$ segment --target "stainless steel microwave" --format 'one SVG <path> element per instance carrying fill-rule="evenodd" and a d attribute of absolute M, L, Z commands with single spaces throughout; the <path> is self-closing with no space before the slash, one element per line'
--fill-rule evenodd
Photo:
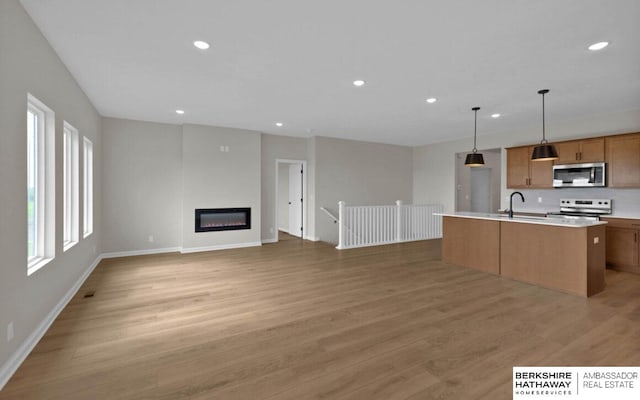
<path fill-rule="evenodd" d="M 606 163 L 600 162 L 598 163 L 570 164 L 553 166 L 553 187 L 561 188 L 564 187 L 602 187 L 606 186 Z"/>

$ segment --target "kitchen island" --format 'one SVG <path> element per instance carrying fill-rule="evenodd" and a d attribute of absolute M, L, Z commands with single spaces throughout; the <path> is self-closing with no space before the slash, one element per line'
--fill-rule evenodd
<path fill-rule="evenodd" d="M 443 217 L 442 257 L 444 262 L 476 269 L 552 289 L 587 297 L 603 291 L 605 286 L 605 221 L 568 220 L 549 219 L 542 217 L 518 216 L 511 218 L 504 214 L 496 214 L 465 212 L 436 214 Z"/>

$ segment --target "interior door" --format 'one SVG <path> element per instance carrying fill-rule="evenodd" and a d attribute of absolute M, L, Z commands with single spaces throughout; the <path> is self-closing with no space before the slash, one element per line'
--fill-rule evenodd
<path fill-rule="evenodd" d="M 289 233 L 294 236 L 301 237 L 303 228 L 302 221 L 302 211 L 303 193 L 302 182 L 303 176 L 302 163 L 292 164 L 289 167 Z"/>
<path fill-rule="evenodd" d="M 470 169 L 471 176 L 470 181 L 471 190 L 470 191 L 470 211 L 475 212 L 483 212 L 490 213 L 491 195 L 491 168 L 486 168 L 474 167 Z"/>

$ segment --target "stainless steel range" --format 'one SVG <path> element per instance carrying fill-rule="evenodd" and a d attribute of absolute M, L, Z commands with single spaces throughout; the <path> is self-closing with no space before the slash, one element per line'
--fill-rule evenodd
<path fill-rule="evenodd" d="M 593 220 L 599 220 L 601 215 L 611 214 L 612 210 L 612 199 L 560 199 L 560 211 L 547 213 L 548 218 L 580 219 Z"/>

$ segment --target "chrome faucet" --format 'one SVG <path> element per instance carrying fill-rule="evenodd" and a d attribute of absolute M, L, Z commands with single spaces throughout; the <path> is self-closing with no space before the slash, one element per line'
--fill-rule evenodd
<path fill-rule="evenodd" d="M 518 191 L 514 192 L 510 195 L 509 218 L 513 218 L 513 196 L 517 194 L 520 195 L 522 201 L 524 204 L 525 200 L 524 197 L 522 193 Z"/>

